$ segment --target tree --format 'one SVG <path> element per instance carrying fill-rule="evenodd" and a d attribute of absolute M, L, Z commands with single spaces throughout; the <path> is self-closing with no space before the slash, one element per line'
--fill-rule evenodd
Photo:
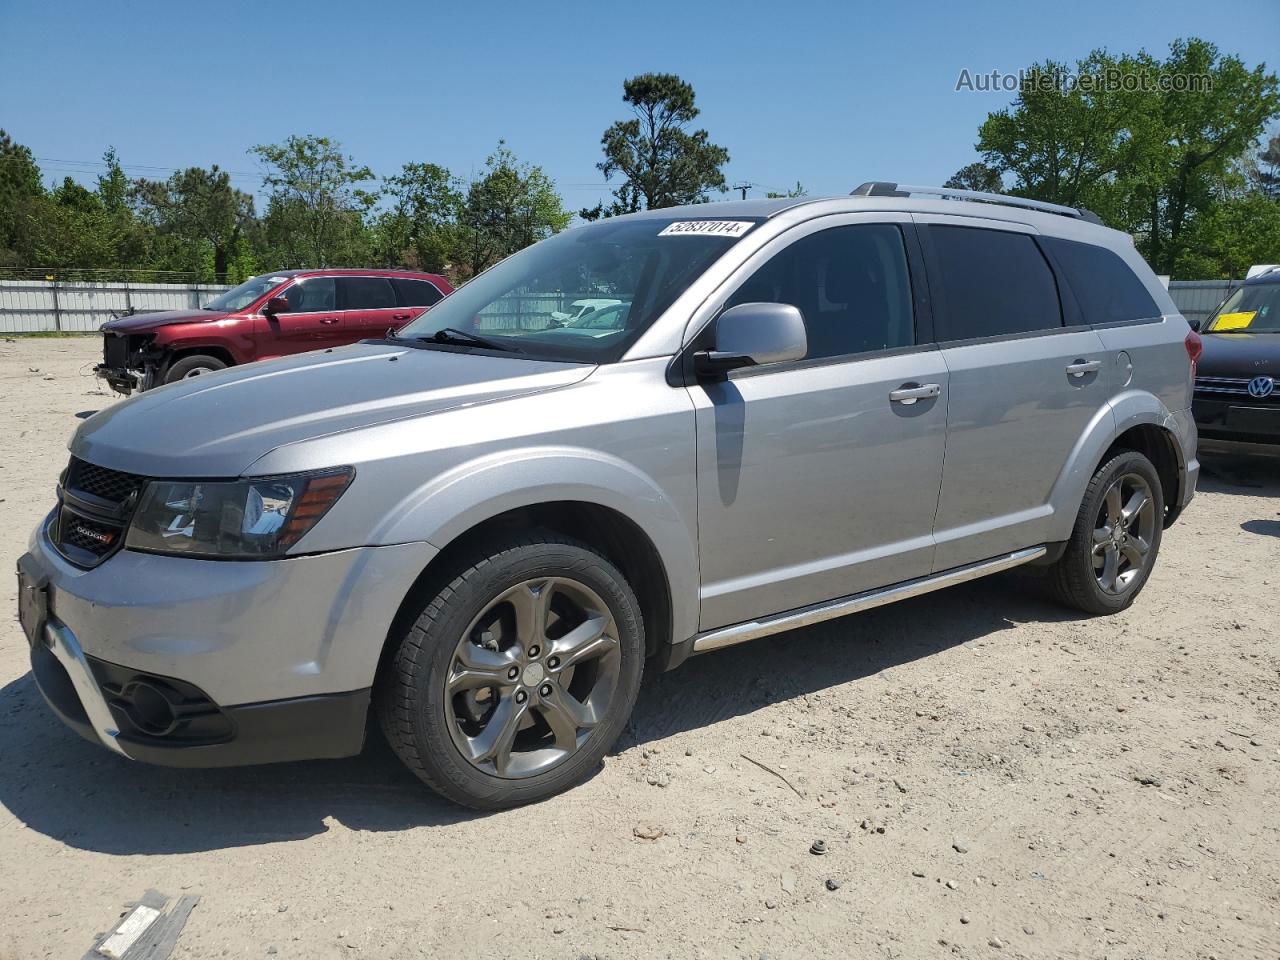
<path fill-rule="evenodd" d="M 1004 193 L 1003 181 L 999 170 L 981 161 L 977 161 L 963 166 L 942 185 L 947 188 L 961 189 L 991 193 Z"/>
<path fill-rule="evenodd" d="M 459 217 L 458 230 L 459 250 L 467 276 L 473 276 L 499 260 L 568 226 L 571 216 L 564 208 L 553 183 L 540 167 L 519 162 L 511 150 L 500 139 L 497 149 L 486 160 L 485 172 L 469 186 Z"/>
<path fill-rule="evenodd" d="M 380 261 L 388 265 L 404 265 L 416 269 L 439 273 L 448 269 L 457 241 L 457 224 L 463 200 L 460 181 L 445 168 L 433 163 L 407 163 L 397 175 L 385 179 L 382 194 L 390 203 L 390 208 L 380 214 L 375 224 L 377 254 Z"/>
<path fill-rule="evenodd" d="M 1258 154 L 1252 166 L 1252 179 L 1261 193 L 1273 200 L 1280 201 L 1280 136 L 1272 136 L 1269 141 L 1266 148 Z"/>
<path fill-rule="evenodd" d="M 39 170 L 29 148 L 14 142 L 4 130 L 0 129 L 0 267 L 34 263 L 34 245 L 33 222 L 39 215 L 38 211 L 48 203 Z"/>
<path fill-rule="evenodd" d="M 990 115 L 979 131 L 978 148 L 987 164 L 1014 177 L 1013 194 L 1092 209 L 1110 225 L 1136 235 L 1141 250 L 1157 272 L 1170 273 L 1175 262 L 1184 262 L 1187 226 L 1222 199 L 1221 185 L 1236 159 L 1255 144 L 1269 119 L 1280 111 L 1277 79 L 1260 65 L 1250 70 L 1237 57 L 1222 55 L 1212 43 L 1192 38 L 1173 42 L 1163 62 L 1144 52 L 1118 58 L 1099 50 L 1076 64 L 1075 75 L 1093 81 L 1065 85 L 1049 81 L 1066 70 L 1065 65 L 1047 61 L 1028 69 L 1022 91 L 1012 107 Z M 1122 82 L 1102 82 L 1112 76 Z"/>
<path fill-rule="evenodd" d="M 766 198 L 771 199 L 794 198 L 798 198 L 806 196 L 807 192 L 801 183 L 797 180 L 795 187 L 785 192 L 767 192 Z"/>
<path fill-rule="evenodd" d="M 1178 277 L 1205 279 L 1237 279 L 1243 277 L 1252 264 L 1280 262 L 1280 205 L 1258 191 L 1224 200 L 1198 216 L 1187 228 L 1185 242 L 1173 267 L 1173 273 Z"/>
<path fill-rule="evenodd" d="M 173 244 L 177 268 L 203 274 L 201 267 L 206 258 L 211 258 L 211 275 L 201 279 L 226 283 L 233 259 L 240 255 L 246 233 L 255 221 L 252 196 L 232 187 L 229 173 L 214 165 L 209 169 L 194 167 L 179 171 L 165 181 L 138 180 L 133 187 L 132 195 L 145 219 L 155 228 L 159 236 Z"/>
<path fill-rule="evenodd" d="M 248 152 L 257 156 L 265 166 L 264 184 L 271 190 L 265 224 L 266 241 L 274 247 L 274 260 L 293 266 L 325 267 L 362 258 L 365 242 L 363 217 L 374 201 L 373 195 L 359 188 L 359 184 L 375 179 L 368 167 L 356 165 L 354 159 L 343 154 L 340 143 L 323 136 L 291 136 L 282 144 L 257 145 Z"/>
<path fill-rule="evenodd" d="M 699 114 L 692 86 L 673 74 L 647 73 L 625 80 L 623 101 L 631 106 L 635 117 L 615 123 L 604 132 L 601 141 L 605 159 L 596 165 L 608 180 L 619 173 L 625 181 L 613 191 L 616 200 L 606 211 L 603 206 L 583 212 L 584 219 L 594 219 L 587 214 L 610 215 L 707 201 L 709 190 L 724 191 L 726 182 L 721 169 L 729 160 L 728 150 L 710 142 L 708 131 L 701 129 L 690 132 L 687 128 Z"/>

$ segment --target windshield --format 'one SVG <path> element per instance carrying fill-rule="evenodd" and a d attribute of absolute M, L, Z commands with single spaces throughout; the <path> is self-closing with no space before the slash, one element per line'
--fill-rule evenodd
<path fill-rule="evenodd" d="M 245 308 L 257 300 L 267 292 L 285 282 L 289 277 L 277 275 L 265 275 L 252 278 L 224 293 L 205 304 L 202 309 L 223 312 L 234 312 Z"/>
<path fill-rule="evenodd" d="M 648 327 L 701 273 L 749 230 L 757 221 L 695 221 L 688 217 L 605 220 L 566 231 L 522 250 L 452 293 L 422 316 L 397 332 L 396 339 L 447 338 L 453 331 L 482 337 L 496 347 L 547 359 L 601 363 L 617 361 Z M 697 231 L 685 224 L 721 224 Z"/>
<path fill-rule="evenodd" d="M 1225 302 L 1209 323 L 1206 332 L 1219 333 L 1280 333 L 1280 283 L 1263 283 L 1243 286 L 1232 294 Z"/>

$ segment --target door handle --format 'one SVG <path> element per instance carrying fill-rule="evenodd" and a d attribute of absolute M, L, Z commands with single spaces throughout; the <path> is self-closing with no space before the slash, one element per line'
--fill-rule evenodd
<path fill-rule="evenodd" d="M 913 404 L 921 399 L 934 398 L 940 395 L 941 385 L 932 383 L 926 384 L 913 384 L 909 383 L 889 393 L 889 398 L 892 402 L 907 405 Z"/>
<path fill-rule="evenodd" d="M 398 313 L 392 315 L 392 319 L 398 321 L 402 321 L 407 320 L 411 318 L 411 314 L 407 313 Z"/>
<path fill-rule="evenodd" d="M 1082 378 L 1087 374 L 1099 371 L 1103 363 L 1099 360 L 1085 360 L 1081 359 L 1066 366 L 1065 371 L 1073 377 Z"/>
<path fill-rule="evenodd" d="M 335 324 L 339 322 L 339 318 L 335 317 L 323 317 L 325 318 L 320 318 L 319 322 L 322 324 L 329 325 Z"/>

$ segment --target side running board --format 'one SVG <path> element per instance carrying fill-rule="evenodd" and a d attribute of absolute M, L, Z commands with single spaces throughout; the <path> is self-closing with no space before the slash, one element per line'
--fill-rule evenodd
<path fill-rule="evenodd" d="M 720 628 L 697 635 L 693 641 L 693 653 L 701 653 L 862 611 L 972 580 L 1021 565 L 1046 555 L 1046 546 L 1029 548 L 910 581 L 800 608 L 768 617 Z"/>

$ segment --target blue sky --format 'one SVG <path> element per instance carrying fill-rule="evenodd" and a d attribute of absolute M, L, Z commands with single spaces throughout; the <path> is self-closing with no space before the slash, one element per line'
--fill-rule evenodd
<path fill-rule="evenodd" d="M 303 132 L 329 135 L 381 175 L 408 161 L 436 161 L 467 177 L 502 137 L 521 159 L 543 165 L 574 210 L 608 195 L 596 164 L 603 128 L 627 114 L 620 98 L 623 78 L 645 71 L 675 71 L 695 86 L 705 128 L 732 153 L 727 178 L 755 183 L 754 196 L 801 181 L 812 194 L 844 193 L 866 178 L 938 184 L 974 156 L 978 123 L 1012 98 L 1006 93 L 955 92 L 960 69 L 1012 71 L 1044 57 L 1072 61 L 1095 48 L 1163 53 L 1174 37 L 1200 35 L 1252 64 L 1280 57 L 1280 4 L 1275 0 L 1035 3 L 915 0 L 897 4 L 793 0 L 771 3 L 646 0 L 630 3 L 333 2 L 105 3 L 100 0 L 1 0 L 0 125 L 42 159 L 46 175 L 92 177 L 103 149 L 114 144 L 131 176 L 165 176 L 170 168 L 218 163 L 251 193 L 261 189 L 248 147 Z"/>

